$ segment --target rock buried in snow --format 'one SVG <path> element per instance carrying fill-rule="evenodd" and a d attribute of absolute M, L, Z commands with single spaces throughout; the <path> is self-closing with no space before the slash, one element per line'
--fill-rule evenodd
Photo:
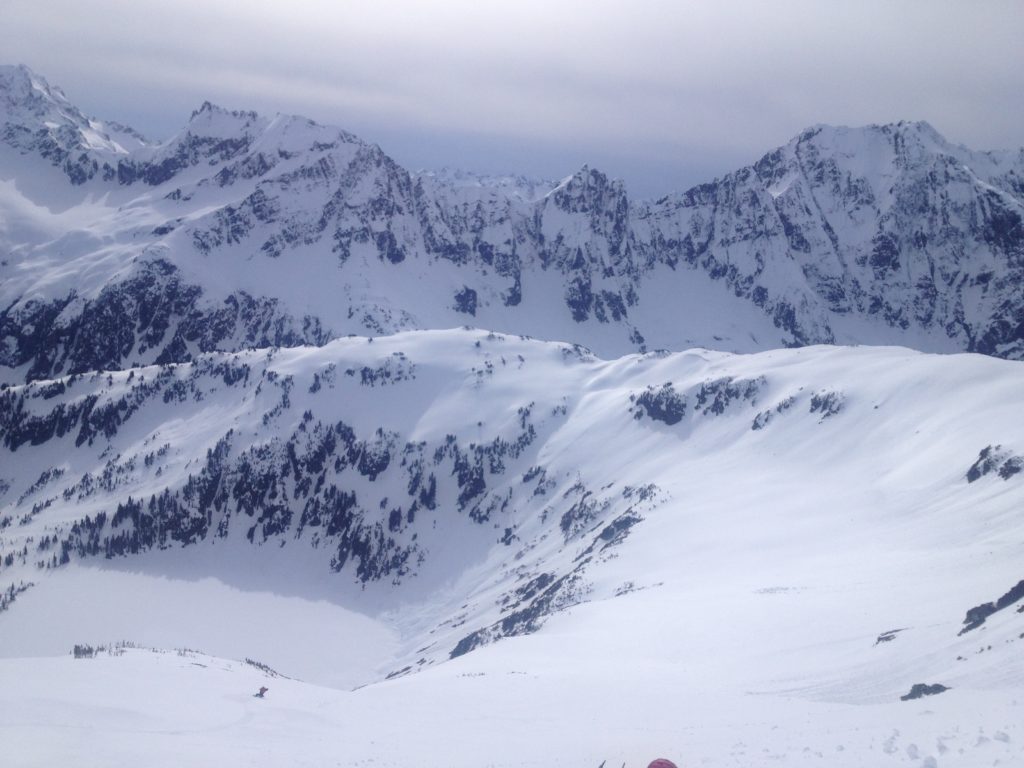
<path fill-rule="evenodd" d="M 962 635 L 981 626 L 992 615 L 1024 599 L 1024 579 L 1017 584 L 995 601 L 976 606 L 968 610 L 963 622 L 965 625 L 957 635 Z"/>
<path fill-rule="evenodd" d="M 1024 457 L 1012 454 L 1004 449 L 1001 445 L 990 445 L 980 451 L 978 458 L 966 473 L 966 478 L 970 484 L 995 471 L 1003 480 L 1007 480 L 1024 470 Z"/>
<path fill-rule="evenodd" d="M 937 695 L 950 689 L 942 684 L 923 684 L 919 683 L 913 685 L 909 693 L 900 697 L 901 702 L 923 698 L 925 696 Z"/>
<path fill-rule="evenodd" d="M 899 633 L 904 631 L 904 629 L 893 629 L 879 634 L 874 645 L 876 646 L 883 643 L 894 641 Z"/>

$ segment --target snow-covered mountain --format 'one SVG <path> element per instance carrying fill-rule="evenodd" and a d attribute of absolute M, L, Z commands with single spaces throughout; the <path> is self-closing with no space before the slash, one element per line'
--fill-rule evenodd
<path fill-rule="evenodd" d="M 201 105 L 181 132 L 161 144 L 82 114 L 60 91 L 22 66 L 0 69 L 0 673 L 0 742 L 15 765 L 54 765 L 89 755 L 99 765 L 182 763 L 450 766 L 644 765 L 659 752 L 695 764 L 982 766 L 1023 761 L 1024 627 L 1024 289 L 1024 153 L 980 153 L 950 145 L 924 123 L 810 130 L 751 166 L 680 195 L 634 203 L 621 184 L 588 167 L 558 183 L 448 171 L 408 173 L 376 147 L 334 127 Z"/>
<path fill-rule="evenodd" d="M 761 719 L 746 736 L 767 749 L 850 747 L 831 764 L 860 766 L 871 744 L 881 758 L 906 756 L 905 728 L 924 756 L 942 757 L 937 742 L 975 748 L 977 727 L 1008 736 L 990 748 L 995 759 L 1017 759 L 1024 736 L 1013 704 L 1021 689 L 1024 456 L 1021 363 L 976 355 L 929 355 L 898 348 L 813 347 L 739 355 L 701 350 L 600 360 L 578 347 L 467 329 L 335 340 L 322 346 L 205 355 L 192 362 L 72 376 L 7 387 L 1 395 L 0 578 L 6 597 L 0 619 L 0 657 L 64 654 L 75 644 L 130 640 L 159 647 L 198 647 L 225 656 L 252 657 L 291 677 L 342 687 L 393 677 L 392 684 L 359 689 L 338 708 L 373 733 L 385 727 L 358 703 L 379 701 L 399 722 L 419 715 L 419 697 L 480 674 L 480 695 L 531 701 L 532 718 L 567 725 L 556 743 L 559 761 L 572 762 L 571 740 L 589 757 L 622 759 L 646 741 L 695 750 L 720 749 L 719 741 L 673 730 L 653 738 L 645 727 L 670 717 L 718 728 L 777 709 L 793 729 L 782 742 Z M 419 760 L 396 747 L 386 764 L 472 765 L 483 753 L 459 750 L 457 740 Z M 553 691 L 567 679 L 588 697 L 609 696 L 602 715 Z M 522 743 L 495 765 L 542 764 L 539 744 Z M 294 707 L 309 709 L 321 694 L 288 684 Z M 902 701 L 916 685 L 937 693 L 919 703 Z M 663 714 L 650 713 L 655 690 Z"/>
<path fill-rule="evenodd" d="M 1024 334 L 1024 153 L 979 153 L 949 144 L 925 123 L 809 130 L 753 165 L 685 193 L 650 202 L 631 202 L 623 185 L 587 167 L 553 186 L 514 177 L 474 177 L 459 173 L 409 174 L 382 151 L 341 130 L 286 116 L 267 117 L 203 104 L 180 133 L 160 145 L 84 116 L 56 89 L 25 68 L 7 68 L 0 73 L 0 363 L 9 382 L 142 364 L 190 361 L 198 352 L 321 343 L 351 333 L 374 335 L 467 324 L 504 332 L 582 343 L 604 355 L 698 345 L 741 352 L 812 343 L 896 343 L 933 351 L 967 350 L 1020 359 Z"/>

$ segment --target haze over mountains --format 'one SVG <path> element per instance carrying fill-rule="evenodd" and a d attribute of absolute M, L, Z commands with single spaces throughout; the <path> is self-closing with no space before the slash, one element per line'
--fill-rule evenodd
<path fill-rule="evenodd" d="M 1024 153 L 981 153 L 950 145 L 926 123 L 905 123 L 856 129 L 813 127 L 749 167 L 681 194 L 645 202 L 631 201 L 622 185 L 587 167 L 548 189 L 538 183 L 409 174 L 378 148 L 340 130 L 288 116 L 264 117 L 203 104 L 180 133 L 156 146 L 127 129 L 87 119 L 59 92 L 25 68 L 6 68 L 0 81 L 5 175 L 0 360 L 15 381 L 156 362 L 183 362 L 204 351 L 322 342 L 351 333 L 379 335 L 403 330 L 467 325 L 586 344 L 600 354 L 695 346 L 746 351 L 815 343 L 896 343 L 932 351 L 974 351 L 1017 359 L 1024 355 L 1024 311 L 1020 289 L 1024 250 Z"/>
<path fill-rule="evenodd" d="M 87 750 L 105 765 L 131 764 L 154 747 L 175 759 L 358 765 L 635 765 L 661 751 L 709 765 L 1006 765 L 1023 758 L 1024 602 L 1024 153 L 987 153 L 950 145 L 927 123 L 808 130 L 750 166 L 676 196 L 633 202 L 621 184 L 588 167 L 559 182 L 404 171 L 379 148 L 334 127 L 201 105 L 181 132 L 162 144 L 83 115 L 58 89 L 24 67 L 0 67 L 0 670 L 15 684 L 0 692 L 0 738 L 23 765 L 55 763 Z M 54 658 L 75 646 L 121 640 L 159 649 L 202 648 L 173 655 L 133 647 L 87 659 Z M 259 683 L 272 687 L 268 701 L 250 700 Z"/>

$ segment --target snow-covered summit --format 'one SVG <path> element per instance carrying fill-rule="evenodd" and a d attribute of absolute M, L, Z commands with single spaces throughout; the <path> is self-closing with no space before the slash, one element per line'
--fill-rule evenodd
<path fill-rule="evenodd" d="M 135 131 L 89 118 L 70 102 L 64 92 L 24 65 L 0 65 L 0 124 L 5 142 L 25 147 L 45 147 L 51 151 L 62 150 L 66 151 L 83 150 L 105 156 L 122 156 L 147 145 L 147 141 Z"/>
<path fill-rule="evenodd" d="M 953 146 L 927 121 L 904 121 L 890 123 L 855 126 L 820 124 L 810 127 L 791 139 L 788 146 L 813 142 L 823 151 L 850 154 L 861 154 L 866 150 L 870 152 L 876 142 L 887 143 L 900 150 L 918 154 L 948 151 Z"/>
<path fill-rule="evenodd" d="M 25 65 L 0 65 L 0 113 L 6 122 L 11 122 L 19 118 L 32 118 L 36 120 L 54 119 L 75 122 L 85 121 L 84 116 L 67 98 L 61 89 L 48 83 L 45 78 L 35 73 Z"/>
<path fill-rule="evenodd" d="M 772 760 L 803 765 L 987 765 L 1020 763 L 1021 745 L 1024 454 L 1021 361 L 1024 356 L 1024 155 L 954 148 L 924 124 L 811 129 L 744 169 L 657 202 L 633 202 L 624 185 L 587 166 L 557 184 L 409 173 L 379 148 L 303 118 L 235 112 L 204 103 L 177 135 L 158 145 L 114 148 L 58 93 L 21 70 L 5 74 L 14 115 L 0 131 L 0 663 L 0 739 L 16 764 L 64 764 L 85 753 L 108 765 L 137 765 L 143 752 L 195 763 L 244 746 L 253 764 L 323 763 L 443 766 L 645 765 L 654 751 L 709 765 Z M 276 677 L 267 664 L 125 648 L 120 639 L 262 661 L 307 682 Z M 510 720 L 522 728 L 495 759 Z M 271 677 L 269 700 L 251 697 Z"/>
<path fill-rule="evenodd" d="M 674 751 L 715 764 L 741 728 L 747 753 L 791 755 L 795 764 L 821 764 L 804 749 L 830 750 L 829 766 L 904 765 L 906 750 L 952 767 L 1020 761 L 1021 741 L 1024 520 L 1024 417 L 1021 363 L 974 355 L 927 355 L 900 348 L 822 346 L 739 355 L 702 350 L 601 360 L 581 348 L 477 330 L 458 329 L 336 339 L 322 346 L 201 355 L 195 361 L 63 377 L 0 389 L 0 672 L 26 687 L 3 687 L 0 730 L 15 755 L 38 755 L 35 723 L 73 688 L 75 717 L 92 706 L 120 714 L 98 726 L 152 744 L 147 720 L 124 722 L 124 691 L 153 689 L 146 698 L 204 707 L 197 730 L 221 708 L 232 714 L 263 684 L 281 707 L 260 733 L 275 733 L 286 765 L 300 698 L 318 723 L 328 700 L 352 705 L 336 722 L 388 736 L 357 748 L 376 764 L 449 766 L 576 764 L 581 750 L 617 765 L 662 738 Z M 165 654 L 166 674 L 114 655 L 98 669 L 66 655 L 75 644 L 106 645 L 121 639 L 259 660 L 296 681 L 243 677 L 196 688 L 197 676 L 247 668 L 192 654 Z M 450 706 L 467 715 L 493 700 L 479 724 L 489 742 L 469 760 L 463 738 L 444 743 L 435 730 L 454 728 Z M 519 738 L 496 761 L 486 757 L 513 719 L 547 741 L 540 746 Z M 400 748 L 424 716 L 428 759 Z M 105 759 L 111 744 L 88 728 L 59 754 L 84 743 Z M 36 721 L 13 716 L 19 703 L 30 704 Z"/>
<path fill-rule="evenodd" d="M 33 72 L 26 65 L 0 65 L 0 93 L 3 97 L 2 105 L 7 113 L 19 107 L 40 112 L 46 112 L 46 105 L 63 107 L 71 110 L 75 110 L 61 90 L 48 84 L 45 79 Z"/>
<path fill-rule="evenodd" d="M 192 113 L 183 133 L 206 138 L 235 139 L 244 138 L 254 143 L 261 141 L 276 144 L 281 151 L 298 151 L 309 150 L 318 144 L 327 144 L 338 141 L 358 144 L 362 143 L 357 137 L 340 129 L 321 125 L 310 119 L 293 115 L 279 114 L 268 117 L 253 111 L 229 110 L 206 101 Z M 167 143 L 174 143 L 174 138 Z"/>
<path fill-rule="evenodd" d="M 180 132 L 161 144 L 117 152 L 82 136 L 98 130 L 51 89 L 34 98 L 63 122 L 51 130 L 27 110 L 0 135 L 0 145 L 19 153 L 17 194 L 0 201 L 11 223 L 0 238 L 8 255 L 0 289 L 0 363 L 8 380 L 168 360 L 187 361 L 200 352 L 263 345 L 315 344 L 350 333 L 381 334 L 466 324 L 543 338 L 575 340 L 609 356 L 636 350 L 698 346 L 743 351 L 813 343 L 897 343 L 932 351 L 968 350 L 1012 358 L 1024 357 L 1024 154 L 977 152 L 948 143 L 926 122 L 907 122 L 858 128 L 815 126 L 750 165 L 683 193 L 644 203 L 632 200 L 625 185 L 586 165 L 558 183 L 450 172 L 410 174 L 379 148 L 338 129 L 298 117 L 229 110 L 204 102 Z M 56 166 L 67 179 L 30 185 L 32 163 Z M 9 90 L 35 89 L 26 70 L 8 68 Z"/>

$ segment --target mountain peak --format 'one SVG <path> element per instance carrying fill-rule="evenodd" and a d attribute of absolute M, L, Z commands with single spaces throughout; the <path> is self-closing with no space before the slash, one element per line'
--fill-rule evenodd
<path fill-rule="evenodd" d="M 585 164 L 574 173 L 564 178 L 552 192 L 577 187 L 586 188 L 593 187 L 602 188 L 610 186 L 622 186 L 622 181 L 615 179 L 611 179 L 601 171 Z"/>
<path fill-rule="evenodd" d="M 313 147 L 325 148 L 339 144 L 364 144 L 359 138 L 337 127 L 322 125 L 306 117 L 279 113 L 270 117 L 251 110 L 231 110 L 205 100 L 200 107 L 192 112 L 184 133 L 206 138 L 227 139 L 246 139 L 254 142 L 258 140 L 287 151 L 305 151 Z"/>
<path fill-rule="evenodd" d="M 23 64 L 18 65 L 0 65 L 0 109 L 7 113 L 9 120 L 19 110 L 26 110 L 33 114 L 39 115 L 54 109 L 69 110 L 80 117 L 80 113 L 70 103 L 61 89 L 51 85 L 42 77 Z"/>
<path fill-rule="evenodd" d="M 903 121 L 854 127 L 820 124 L 807 128 L 791 140 L 789 145 L 795 147 L 811 143 L 824 150 L 846 152 L 861 152 L 877 142 L 890 146 L 902 153 L 913 149 L 926 152 L 948 152 L 952 145 L 928 122 L 923 121 Z"/>
<path fill-rule="evenodd" d="M 622 182 L 584 164 L 555 187 L 449 172 L 411 176 L 378 147 L 301 117 L 229 110 L 206 101 L 196 110 L 186 128 L 158 147 L 114 157 L 82 139 L 103 134 L 127 148 L 111 125 L 73 119 L 76 109 L 54 109 L 51 116 L 4 126 L 0 140 L 65 171 L 75 185 L 98 177 L 92 191 L 137 196 L 136 181 L 152 189 L 152 230 L 112 230 L 111 241 L 157 247 L 216 303 L 233 289 L 267 302 L 259 312 L 240 312 L 232 326 L 181 303 L 196 339 L 210 322 L 231 329 L 201 350 L 233 342 L 235 332 L 268 343 L 318 343 L 332 334 L 363 331 L 377 335 L 413 327 L 464 322 L 463 314 L 528 335 L 569 338 L 604 352 L 698 344 L 744 350 L 781 343 L 901 342 L 943 351 L 963 349 L 1024 358 L 1019 319 L 1021 160 L 950 146 L 927 122 L 913 121 L 855 127 L 816 125 L 754 163 L 717 180 L 653 203 L 632 203 Z M 110 368 L 140 358 L 129 346 L 106 347 L 102 359 L 83 343 L 60 362 L 41 356 L 34 377 L 58 371 Z M 61 297 L 51 293 L 45 315 L 18 308 L 28 329 L 50 321 L 57 348 L 64 344 Z M 197 353 L 180 337 L 145 342 L 150 361 L 180 359 Z M 399 282 L 395 291 L 374 272 L 378 261 L 395 275 L 412 275 L 412 265 L 439 264 L 437 280 Z M 213 280 L 193 265 L 216 252 L 228 260 L 253 257 L 260 269 L 227 267 Z M 17 342 L 16 368 L 38 353 L 35 337 L 25 333 Z M 8 307 L 37 284 L 0 280 Z M 48 287 L 47 263 L 25 257 L 25 274 Z M 113 283 L 117 274 L 102 277 L 89 243 L 82 250 L 98 286 Z M 137 329 L 152 302 L 147 293 L 124 326 Z M 25 69 L 7 68 L 4 82 L 32 83 Z M 4 250 L 31 254 L 36 241 L 26 240 Z M 311 262 L 307 279 L 294 275 L 297 261 Z M 680 296 L 687 297 L 681 321 L 671 320 Z M 550 314 L 519 309 L 544 303 Z M 719 293 L 704 296 L 704 282 Z"/>
<path fill-rule="evenodd" d="M 942 138 L 936 129 L 926 120 L 918 120 L 914 121 L 899 121 L 890 125 L 900 129 L 923 133 Z"/>
<path fill-rule="evenodd" d="M 217 105 L 209 101 L 204 101 L 199 108 L 192 112 L 186 127 L 186 131 L 194 135 L 224 137 L 231 135 L 258 133 L 269 122 L 254 111 L 231 110 Z"/>
<path fill-rule="evenodd" d="M 16 86 L 30 86 L 33 75 L 32 71 L 24 64 L 12 65 L 4 64 L 0 66 L 0 90 L 7 91 L 11 90 Z"/>
<path fill-rule="evenodd" d="M 200 118 L 221 117 L 233 118 L 239 120 L 256 121 L 259 117 L 258 113 L 254 111 L 238 110 L 231 110 L 215 104 L 206 99 L 199 107 L 191 113 L 190 122 Z"/>
<path fill-rule="evenodd" d="M 88 117 L 71 102 L 60 88 L 52 85 L 24 64 L 0 66 L 0 121 L 19 128 L 8 136 L 7 141 L 29 150 L 41 150 L 40 141 L 47 145 L 45 151 L 50 158 L 75 150 L 96 151 L 110 155 L 124 155 L 135 149 L 148 143 L 140 134 L 124 126 L 110 125 Z M 44 134 L 48 139 L 39 139 Z"/>

